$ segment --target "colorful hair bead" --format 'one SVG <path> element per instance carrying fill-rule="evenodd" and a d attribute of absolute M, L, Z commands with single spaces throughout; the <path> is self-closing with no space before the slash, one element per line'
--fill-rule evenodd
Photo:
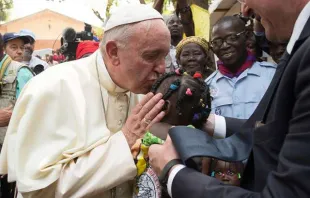
<path fill-rule="evenodd" d="M 199 120 L 200 119 L 200 115 L 196 113 L 197 114 L 194 114 L 193 120 Z"/>
<path fill-rule="evenodd" d="M 188 75 L 188 73 L 186 72 L 184 72 L 183 75 Z"/>
<path fill-rule="evenodd" d="M 193 75 L 193 78 L 197 79 L 202 78 L 202 74 L 198 72 L 194 72 L 196 73 Z"/>
<path fill-rule="evenodd" d="M 212 170 L 211 177 L 215 177 L 215 172 L 213 171 Z"/>
<path fill-rule="evenodd" d="M 178 75 L 182 75 L 181 70 L 180 72 L 180 68 L 179 68 L 175 70 L 175 73 Z"/>
<path fill-rule="evenodd" d="M 186 93 L 186 95 L 190 96 L 194 95 L 193 94 L 190 88 L 187 88 Z"/>
<path fill-rule="evenodd" d="M 241 179 L 241 175 L 242 174 L 238 173 L 238 179 Z"/>
<path fill-rule="evenodd" d="M 171 84 L 169 88 L 169 89 L 173 90 L 177 90 L 179 86 L 175 84 Z"/>

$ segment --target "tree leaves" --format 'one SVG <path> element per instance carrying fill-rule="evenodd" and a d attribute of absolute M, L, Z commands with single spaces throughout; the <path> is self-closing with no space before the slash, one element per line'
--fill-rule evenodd
<path fill-rule="evenodd" d="M 0 0 L 0 21 L 4 21 L 7 20 L 7 19 L 9 15 L 8 10 L 12 8 L 13 6 L 13 0 Z"/>

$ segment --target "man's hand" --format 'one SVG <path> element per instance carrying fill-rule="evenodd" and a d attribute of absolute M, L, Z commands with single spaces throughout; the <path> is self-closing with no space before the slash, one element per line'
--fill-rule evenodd
<path fill-rule="evenodd" d="M 214 114 L 210 114 L 207 120 L 204 124 L 202 130 L 206 132 L 211 136 L 213 136 L 214 132 L 215 124 L 215 116 Z"/>
<path fill-rule="evenodd" d="M 137 139 L 142 138 L 145 133 L 153 124 L 161 121 L 165 114 L 162 110 L 162 108 L 164 104 L 164 100 L 162 100 L 162 96 L 164 96 L 160 93 L 155 95 L 155 97 L 153 93 L 148 93 L 134 109 L 133 109 L 124 126 L 122 129 L 122 131 L 125 136 L 130 147 L 130 148 L 133 146 Z"/>
<path fill-rule="evenodd" d="M 10 106 L 3 109 L 0 109 L 0 127 L 4 127 L 8 126 L 9 123 L 12 115 L 12 112 L 13 106 Z"/>
<path fill-rule="evenodd" d="M 176 151 L 169 135 L 168 135 L 166 140 L 164 144 L 162 145 L 152 145 L 150 146 L 148 154 L 149 154 L 150 164 L 152 168 L 158 176 L 159 176 L 163 169 L 166 164 L 170 161 L 174 159 L 179 159 L 179 157 Z"/>

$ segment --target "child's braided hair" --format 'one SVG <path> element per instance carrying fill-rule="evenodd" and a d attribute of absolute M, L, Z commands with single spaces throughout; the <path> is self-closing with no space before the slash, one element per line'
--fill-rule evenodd
<path fill-rule="evenodd" d="M 188 99 L 193 98 L 193 102 L 198 100 L 194 100 L 195 97 L 199 97 L 199 101 L 198 104 L 193 104 L 192 108 L 194 115 L 191 124 L 197 128 L 201 128 L 208 117 L 210 113 L 211 109 L 211 98 L 208 86 L 204 82 L 201 74 L 197 72 L 191 76 L 182 69 L 178 69 L 174 72 L 170 72 L 165 74 L 158 79 L 154 84 L 151 91 L 155 93 L 162 83 L 167 79 L 171 77 L 176 77 L 176 80 L 173 81 L 166 93 L 163 93 L 163 100 L 168 100 L 174 92 L 178 91 L 176 106 L 178 114 L 182 116 L 182 107 L 184 100 Z M 195 83 L 187 83 L 187 81 L 192 81 Z M 190 78 L 182 78 L 187 75 Z"/>

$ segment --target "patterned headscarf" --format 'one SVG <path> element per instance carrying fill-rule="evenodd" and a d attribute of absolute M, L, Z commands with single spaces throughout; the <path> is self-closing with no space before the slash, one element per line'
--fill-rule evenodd
<path fill-rule="evenodd" d="M 190 36 L 192 37 L 187 37 L 181 41 L 180 42 L 177 46 L 176 49 L 176 58 L 179 59 L 181 52 L 183 48 L 186 44 L 193 43 L 197 44 L 202 47 L 206 54 L 208 53 L 209 49 L 209 45 L 208 41 L 201 37 L 195 36 Z"/>

